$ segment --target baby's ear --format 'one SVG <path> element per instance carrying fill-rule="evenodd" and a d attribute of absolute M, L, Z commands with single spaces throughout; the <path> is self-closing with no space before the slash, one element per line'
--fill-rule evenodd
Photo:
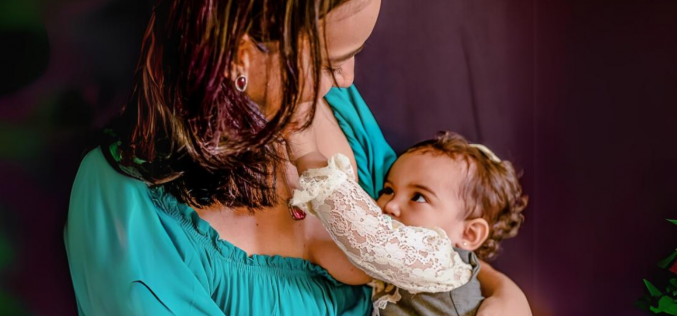
<path fill-rule="evenodd" d="M 489 236 L 489 232 L 490 228 L 487 221 L 482 218 L 476 218 L 474 219 L 467 220 L 464 222 L 464 226 L 460 248 L 467 250 L 473 251 L 479 248 Z"/>

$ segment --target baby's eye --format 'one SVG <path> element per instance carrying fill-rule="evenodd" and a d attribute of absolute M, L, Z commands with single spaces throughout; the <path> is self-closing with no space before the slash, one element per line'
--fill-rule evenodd
<path fill-rule="evenodd" d="M 378 194 L 380 196 L 385 194 L 386 195 L 390 195 L 394 193 L 395 192 L 391 189 L 393 188 L 386 187 L 379 191 Z"/>
<path fill-rule="evenodd" d="M 419 203 L 425 203 L 429 202 L 427 200 L 422 194 L 417 193 L 413 195 L 412 201 Z"/>

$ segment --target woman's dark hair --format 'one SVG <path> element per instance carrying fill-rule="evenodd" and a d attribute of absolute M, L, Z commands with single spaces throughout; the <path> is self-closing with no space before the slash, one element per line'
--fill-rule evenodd
<path fill-rule="evenodd" d="M 155 6 L 145 34 L 132 93 L 120 116 L 110 124 L 115 136 L 107 141 L 118 142 L 123 166 L 135 168 L 140 178 L 151 185 L 163 187 L 181 202 L 203 207 L 219 203 L 228 207 L 246 207 L 252 209 L 276 204 L 275 180 L 276 166 L 280 159 L 275 145 L 280 139 L 280 133 L 290 122 L 299 102 L 302 49 L 302 36 L 308 39 L 315 101 L 317 99 L 321 68 L 320 22 L 327 13 L 347 0 L 160 0 Z M 235 90 L 234 79 L 227 77 L 236 58 L 239 44 L 246 33 L 259 45 L 273 44 L 278 52 L 282 86 L 282 98 L 280 110 L 268 120 L 261 109 L 244 94 Z"/>
<path fill-rule="evenodd" d="M 446 155 L 454 159 L 459 159 L 467 164 L 467 178 L 462 182 L 460 193 L 465 205 L 466 213 L 466 218 L 484 218 L 490 226 L 489 236 L 475 252 L 481 260 L 494 260 L 499 253 L 501 241 L 516 236 L 520 227 L 524 220 L 523 210 L 527 207 L 528 197 L 523 194 L 518 175 L 510 161 L 499 161 L 494 155 L 468 143 L 466 139 L 459 135 L 451 132 L 442 132 L 436 138 L 419 143 L 408 149 L 406 153 L 428 153 L 436 155 Z"/>

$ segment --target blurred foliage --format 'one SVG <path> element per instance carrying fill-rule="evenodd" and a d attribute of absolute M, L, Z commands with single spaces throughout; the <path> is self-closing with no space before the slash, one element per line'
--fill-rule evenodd
<path fill-rule="evenodd" d="M 49 42 L 46 30 L 39 15 L 38 7 L 35 1 L 27 0 L 1 0 L 0 5 L 0 42 L 3 47 L 0 51 L 0 96 L 14 93 L 23 87 L 32 82 L 45 72 L 49 63 L 50 49 Z"/>
<path fill-rule="evenodd" d="M 8 236 L 4 235 L 5 230 L 0 226 L 0 315 L 10 315 L 15 316 L 28 315 L 28 313 L 21 301 L 9 293 L 5 289 L 4 282 L 10 269 L 16 254 L 12 248 Z M 2 207 L 0 207 L 0 214 L 5 214 Z M 7 222 L 0 219 L 0 225 Z"/>
<path fill-rule="evenodd" d="M 644 280 L 645 285 L 649 293 L 640 298 L 636 304 L 641 309 L 655 314 L 672 315 L 677 315 L 677 248 L 672 254 L 659 262 L 658 266 L 665 270 L 665 279 L 662 283 L 661 288 L 665 288 L 665 291 L 663 291 L 648 280 Z M 670 222 L 677 225 L 677 220 L 667 220 Z"/>

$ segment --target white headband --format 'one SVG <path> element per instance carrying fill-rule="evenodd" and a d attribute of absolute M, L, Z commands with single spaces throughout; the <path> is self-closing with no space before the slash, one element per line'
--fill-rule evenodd
<path fill-rule="evenodd" d="M 470 144 L 470 146 L 476 148 L 486 155 L 492 161 L 496 163 L 501 163 L 501 159 L 488 148 L 485 146 L 481 144 Z"/>

